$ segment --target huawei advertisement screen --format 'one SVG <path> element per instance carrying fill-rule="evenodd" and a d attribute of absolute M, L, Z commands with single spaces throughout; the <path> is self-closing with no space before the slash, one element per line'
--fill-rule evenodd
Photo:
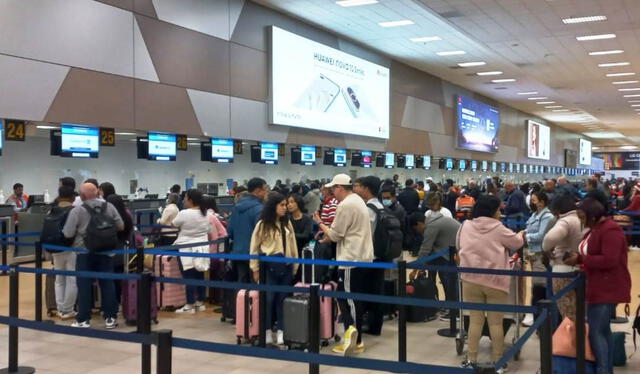
<path fill-rule="evenodd" d="M 474 151 L 498 153 L 499 143 L 500 113 L 498 109 L 478 101 L 462 96 L 457 96 L 457 147 L 463 149 Z"/>
<path fill-rule="evenodd" d="M 272 96 L 270 112 L 273 124 L 388 139 L 389 135 L 390 78 L 389 69 L 297 35 L 272 26 L 271 82 Z"/>
<path fill-rule="evenodd" d="M 550 158 L 550 129 L 548 126 L 529 120 L 528 123 L 528 133 L 527 142 L 528 156 L 529 158 L 549 160 Z"/>
<path fill-rule="evenodd" d="M 592 142 L 584 139 L 580 139 L 579 146 L 579 164 L 584 165 L 591 165 L 592 159 Z"/>

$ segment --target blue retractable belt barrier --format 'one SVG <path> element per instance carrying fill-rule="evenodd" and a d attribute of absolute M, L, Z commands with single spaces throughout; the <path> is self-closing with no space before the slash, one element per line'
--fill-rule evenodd
<path fill-rule="evenodd" d="M 0 245 L 5 245 L 24 246 L 36 246 L 37 243 L 35 242 L 27 242 L 9 241 L 0 241 Z"/>
<path fill-rule="evenodd" d="M 427 270 L 447 272 L 458 273 L 485 274 L 496 275 L 532 277 L 539 277 L 562 278 L 573 278 L 577 276 L 577 273 L 562 273 L 542 272 L 538 272 L 518 270 L 509 270 L 489 269 L 477 268 L 431 265 L 423 265 L 419 268 Z"/>
<path fill-rule="evenodd" d="M 506 365 L 509 360 L 515 356 L 517 352 L 521 351 L 524 345 L 537 330 L 538 330 L 548 317 L 548 310 L 543 310 L 534 323 L 520 338 L 504 355 L 500 360 L 496 362 L 495 366 L 496 370 Z"/>
<path fill-rule="evenodd" d="M 8 271 L 10 270 L 10 266 L 6 265 L 0 265 L 0 271 Z"/>
<path fill-rule="evenodd" d="M 73 271 L 38 268 L 22 267 L 15 267 L 16 272 L 38 274 L 47 274 L 69 276 L 84 278 L 106 279 L 115 280 L 135 280 L 140 279 L 140 275 L 136 273 L 110 273 L 90 271 Z"/>
<path fill-rule="evenodd" d="M 0 238 L 10 238 L 27 237 L 40 236 L 41 233 L 39 232 L 24 232 L 22 233 L 2 234 L 0 234 Z"/>
<path fill-rule="evenodd" d="M 578 275 L 578 277 L 565 287 L 554 295 L 551 299 L 555 304 L 560 298 L 561 298 L 569 292 L 574 289 L 577 288 L 578 284 L 581 280 L 581 275 Z"/>
<path fill-rule="evenodd" d="M 67 335 L 86 337 L 100 339 L 142 344 L 154 344 L 154 338 L 144 334 L 120 332 L 104 330 L 78 328 L 67 326 L 63 326 L 49 323 L 33 321 L 23 319 L 4 316 L 0 316 L 0 324 L 35 330 L 55 333 Z"/>
<path fill-rule="evenodd" d="M 306 363 L 315 363 L 320 365 L 324 365 L 400 373 L 423 374 L 468 374 L 473 373 L 473 369 L 466 369 L 451 367 L 373 359 L 345 357 L 298 351 L 293 351 L 277 350 L 265 348 L 242 346 L 230 344 L 207 342 L 195 340 L 179 338 L 173 338 L 173 347 L 187 349 L 210 352 L 254 357 Z"/>
<path fill-rule="evenodd" d="M 427 257 L 421 258 L 407 264 L 407 268 L 411 269 L 412 268 L 417 268 L 418 265 L 421 265 L 427 263 L 436 259 L 440 257 L 448 255 L 450 251 L 449 249 L 444 249 Z"/>

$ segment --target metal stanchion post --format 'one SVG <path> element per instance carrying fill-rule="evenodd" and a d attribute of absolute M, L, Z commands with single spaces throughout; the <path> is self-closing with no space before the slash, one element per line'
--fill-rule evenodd
<path fill-rule="evenodd" d="M 31 367 L 22 367 L 18 366 L 18 346 L 19 342 L 17 326 L 9 326 L 8 357 L 8 368 L 0 369 L 0 374 L 31 374 L 35 372 L 35 368 Z M 10 281 L 9 302 L 9 316 L 15 318 L 19 318 L 19 274 L 13 265 L 9 272 Z"/>
<path fill-rule="evenodd" d="M 577 333 L 576 342 L 577 351 L 576 360 L 576 374 L 585 374 L 585 347 L 586 343 L 585 339 L 586 335 L 586 290 L 584 273 L 579 273 L 579 282 L 576 289 L 576 335 Z"/>
<path fill-rule="evenodd" d="M 318 293 L 319 289 L 319 284 L 312 284 L 310 287 L 309 314 L 309 324 L 308 328 L 309 346 L 309 352 L 314 353 L 320 353 L 320 302 Z M 319 374 L 319 364 L 311 363 L 309 365 L 309 374 Z"/>
<path fill-rule="evenodd" d="M 398 362 L 407 362 L 407 350 L 406 311 L 406 305 L 398 305 L 399 314 L 398 323 Z M 401 299 L 406 297 L 406 280 L 407 274 L 406 261 L 398 261 L 398 295 Z"/>
<path fill-rule="evenodd" d="M 151 334 L 151 311 L 150 307 L 151 303 L 151 280 L 152 276 L 150 272 L 146 271 L 140 274 L 140 277 L 137 281 L 137 332 L 141 334 Z M 148 344 L 142 344 L 141 351 L 141 374 L 151 374 L 151 346 Z"/>
<path fill-rule="evenodd" d="M 449 313 L 450 321 L 448 329 L 441 329 L 437 331 L 438 335 L 444 337 L 452 338 L 456 338 L 458 332 L 456 320 L 459 314 L 459 310 L 454 308 L 450 308 Z M 458 272 L 453 272 L 448 274 L 448 284 L 447 288 L 448 292 L 445 292 L 445 298 L 449 301 L 459 301 L 459 298 L 455 300 L 448 300 L 452 299 L 451 294 L 452 292 L 457 291 L 458 283 Z M 456 253 L 456 247 L 453 246 L 449 248 L 449 266 L 456 267 L 455 257 Z"/>
<path fill-rule="evenodd" d="M 140 273 L 139 274 L 143 273 L 144 269 L 144 247 L 142 246 L 138 246 L 140 247 L 136 247 L 136 273 Z M 129 264 L 125 264 L 126 267 Z"/>
<path fill-rule="evenodd" d="M 266 314 L 267 309 L 266 302 L 266 291 L 260 291 L 259 294 L 259 301 L 258 305 L 259 311 L 259 328 L 258 345 L 261 347 L 266 347 Z M 259 281 L 262 285 L 266 284 L 266 263 L 261 261 L 259 269 Z M 235 322 L 238 323 L 238 321 Z"/>
<path fill-rule="evenodd" d="M 2 263 L 0 263 L 4 266 L 7 266 L 8 258 L 8 247 L 7 243 L 9 238 L 5 237 L 3 237 L 2 241 L 5 242 L 1 247 L 2 249 L 2 254 L 1 252 L 2 259 Z M 2 232 L 1 230 L 2 235 L 6 235 L 8 232 L 7 221 L 1 220 L 3 221 L 0 221 L 2 228 Z M 4 270 L 0 273 L 3 276 L 8 275 L 8 271 Z"/>
<path fill-rule="evenodd" d="M 552 361 L 552 322 L 550 314 L 552 310 L 552 302 L 549 300 L 541 300 L 538 304 L 539 311 L 541 315 L 546 310 L 548 314 L 546 319 L 540 328 L 540 357 L 541 367 L 540 374 L 552 374 L 553 370 Z"/>
<path fill-rule="evenodd" d="M 43 294 L 42 285 L 42 273 L 36 273 L 34 279 L 35 277 L 35 320 L 41 323 L 42 319 L 42 308 L 43 310 L 42 301 L 42 292 Z M 35 269 L 42 269 L 42 245 L 38 240 L 35 244 Z"/>
<path fill-rule="evenodd" d="M 158 330 L 156 333 L 157 341 L 156 374 L 172 374 L 172 330 Z"/>

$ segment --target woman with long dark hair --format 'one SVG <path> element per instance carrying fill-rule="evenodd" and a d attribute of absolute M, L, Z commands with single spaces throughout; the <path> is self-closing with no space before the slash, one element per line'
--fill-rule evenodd
<path fill-rule="evenodd" d="M 180 229 L 180 231 L 174 245 L 207 242 L 211 227 L 203 195 L 199 190 L 191 189 L 186 191 L 185 196 L 183 201 L 185 209 L 179 212 L 175 219 L 173 220 L 172 225 Z M 199 258 L 195 257 L 181 256 L 180 261 L 182 274 L 185 279 L 192 279 L 203 280 L 205 271 L 209 269 L 210 262 L 209 258 Z M 186 285 L 186 295 L 187 303 L 181 308 L 176 310 L 176 313 L 182 313 L 193 314 L 197 311 L 203 311 L 207 309 L 204 303 L 206 295 L 206 288 L 202 286 L 196 286 Z M 193 247 L 183 248 L 179 250 L 182 253 L 209 253 L 209 245 L 198 245 Z"/>
<path fill-rule="evenodd" d="M 279 193 L 273 191 L 268 196 L 263 208 L 261 218 L 256 225 L 251 238 L 250 251 L 251 255 L 263 255 L 275 257 L 289 257 L 298 258 L 298 251 L 294 229 L 287 214 L 287 199 Z M 267 344 L 272 344 L 273 338 L 271 333 L 273 328 L 277 328 L 277 345 L 284 345 L 283 331 L 284 327 L 283 308 L 283 303 L 287 293 L 267 292 L 267 316 L 265 324 L 267 330 L 266 334 Z M 297 264 L 293 264 L 270 262 L 261 263 L 257 260 L 251 260 L 250 265 L 255 282 L 259 282 L 259 274 L 260 266 L 266 266 L 266 285 L 291 285 L 298 266 Z"/>

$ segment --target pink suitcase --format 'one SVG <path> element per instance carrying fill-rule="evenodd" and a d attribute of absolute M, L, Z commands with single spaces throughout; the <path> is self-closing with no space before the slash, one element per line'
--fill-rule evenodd
<path fill-rule="evenodd" d="M 245 290 L 239 290 L 236 299 L 236 317 L 235 321 L 236 325 L 236 330 L 237 344 L 241 344 L 243 340 L 247 341 L 253 346 L 259 334 L 259 291 L 253 290 L 249 291 Z"/>
<path fill-rule="evenodd" d="M 335 339 L 335 341 L 339 341 L 340 337 L 336 334 L 337 316 L 337 304 L 335 299 L 328 297 L 324 297 L 320 296 L 320 337 L 324 342 L 328 342 L 330 340 Z M 326 291 L 336 291 L 338 285 L 334 282 L 329 282 L 329 283 L 320 285 L 320 289 Z M 293 287 L 309 287 L 309 284 L 302 283 L 298 283 Z"/>
<path fill-rule="evenodd" d="M 159 309 L 160 308 L 168 309 L 181 307 L 186 304 L 186 296 L 185 285 L 170 283 L 156 283 L 157 299 Z M 154 275 L 158 277 L 177 278 L 182 278 L 178 257 L 174 256 L 156 256 L 154 262 Z"/>

